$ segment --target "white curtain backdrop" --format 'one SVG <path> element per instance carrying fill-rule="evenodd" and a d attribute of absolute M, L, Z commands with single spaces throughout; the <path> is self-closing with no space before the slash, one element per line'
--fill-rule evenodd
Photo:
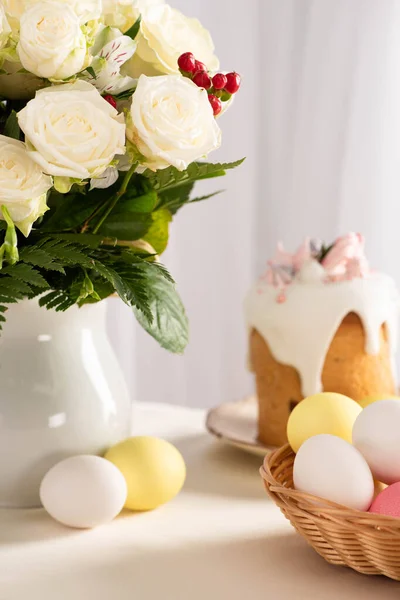
<path fill-rule="evenodd" d="M 242 299 L 279 239 L 292 249 L 308 234 L 331 240 L 340 233 L 355 229 L 366 234 L 368 254 L 373 265 L 393 275 L 400 285 L 399 243 L 400 197 L 400 0 L 247 0 L 171 0 L 171 4 L 191 16 L 197 16 L 212 33 L 223 69 L 235 69 L 243 74 L 243 88 L 231 110 L 220 119 L 225 141 L 213 160 L 231 160 L 247 155 L 244 166 L 224 179 L 206 183 L 204 189 L 227 189 L 225 193 L 201 205 L 185 209 L 173 223 L 170 248 L 163 258 L 176 280 L 191 322 L 191 342 L 183 358 L 169 355 L 139 329 L 128 309 L 115 300 L 110 308 L 110 331 L 135 401 L 157 401 L 204 407 L 241 397 L 252 390 L 252 379 L 246 371 L 246 334 L 242 313 Z"/>

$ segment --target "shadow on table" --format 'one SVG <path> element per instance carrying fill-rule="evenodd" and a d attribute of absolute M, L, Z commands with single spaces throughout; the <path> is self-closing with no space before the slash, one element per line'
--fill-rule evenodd
<path fill-rule="evenodd" d="M 167 600 L 264 600 L 268 599 L 293 600 L 330 600 L 360 598 L 367 600 L 399 600 L 400 584 L 384 578 L 361 576 L 350 570 L 329 565 L 309 548 L 295 532 L 281 535 L 261 536 L 254 538 L 232 538 L 214 543 L 210 541 L 157 550 L 138 548 L 133 543 L 131 548 L 124 548 L 117 561 L 111 554 L 106 560 L 103 553 L 100 560 L 93 560 L 92 567 L 76 565 L 73 578 L 63 577 L 63 585 L 58 594 L 57 600 L 69 600 L 76 597 L 94 598 L 104 600 L 115 597 L 119 600 L 155 600 L 161 597 Z M 55 589 L 55 574 L 50 573 L 45 583 L 46 589 Z"/>
<path fill-rule="evenodd" d="M 83 531 L 75 529 L 67 528 L 53 520 L 43 509 L 32 509 L 26 510 L 22 509 L 8 510 L 0 510 L 0 548 L 4 545 L 14 545 L 35 542 L 35 543 L 52 539 L 69 537 L 82 535 Z"/>
<path fill-rule="evenodd" d="M 215 441 L 207 434 L 201 434 L 197 436 L 179 437 L 170 441 L 183 453 L 187 466 L 187 477 L 184 489 L 202 494 L 251 499 L 267 499 L 259 473 L 259 469 L 262 463 L 262 457 L 255 456 Z"/>

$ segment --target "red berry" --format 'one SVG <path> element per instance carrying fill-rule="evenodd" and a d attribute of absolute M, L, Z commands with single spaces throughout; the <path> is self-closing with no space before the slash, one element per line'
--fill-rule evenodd
<path fill-rule="evenodd" d="M 225 87 L 227 83 L 227 77 L 223 74 L 222 73 L 218 73 L 212 78 L 212 82 L 213 86 L 216 90 L 223 90 Z"/>
<path fill-rule="evenodd" d="M 178 65 L 181 70 L 188 73 L 192 73 L 198 70 L 196 67 L 196 62 L 194 55 L 190 52 L 186 52 L 179 56 L 178 61 Z"/>
<path fill-rule="evenodd" d="M 222 104 L 219 98 L 212 94 L 208 94 L 208 98 L 213 110 L 214 116 L 216 116 L 221 112 L 222 108 Z"/>
<path fill-rule="evenodd" d="M 196 60 L 195 63 L 195 72 L 202 71 L 203 71 L 207 72 L 207 68 L 203 62 Z"/>
<path fill-rule="evenodd" d="M 235 72 L 231 72 L 233 73 L 228 73 L 226 76 L 227 82 L 225 86 L 225 90 L 229 93 L 231 94 L 235 94 L 239 89 L 241 84 L 241 78 L 239 74 Z"/>
<path fill-rule="evenodd" d="M 207 90 L 211 88 L 211 79 L 207 73 L 207 72 L 203 71 L 199 71 L 194 75 L 193 80 L 193 82 L 199 87 L 203 88 Z"/>
<path fill-rule="evenodd" d="M 116 109 L 117 107 L 117 103 L 116 99 L 112 96 L 110 95 L 106 95 L 105 97 L 104 95 L 104 100 L 106 100 L 112 107 Z"/>

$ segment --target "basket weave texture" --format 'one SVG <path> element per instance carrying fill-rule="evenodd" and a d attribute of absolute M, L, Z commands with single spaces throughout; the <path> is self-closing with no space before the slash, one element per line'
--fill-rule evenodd
<path fill-rule="evenodd" d="M 260 470 L 267 492 L 293 526 L 320 555 L 331 564 L 349 567 L 361 573 L 371 575 L 382 575 L 400 581 L 400 519 L 353 510 L 293 489 L 293 464 L 295 455 L 288 444 L 267 455 Z"/>

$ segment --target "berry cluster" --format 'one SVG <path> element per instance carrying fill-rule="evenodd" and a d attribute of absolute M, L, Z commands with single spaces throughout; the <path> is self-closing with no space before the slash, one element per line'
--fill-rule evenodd
<path fill-rule="evenodd" d="M 218 73 L 211 77 L 205 64 L 195 59 L 194 55 L 190 52 L 185 52 L 178 59 L 178 65 L 181 73 L 185 76 L 191 78 L 196 85 L 207 90 L 209 101 L 213 109 L 215 117 L 222 111 L 222 103 L 227 101 L 239 90 L 241 83 L 241 79 L 239 74 L 235 72 L 227 73 L 229 74 Z"/>
<path fill-rule="evenodd" d="M 117 102 L 114 96 L 108 94 L 102 97 L 114 108 L 117 109 Z"/>

